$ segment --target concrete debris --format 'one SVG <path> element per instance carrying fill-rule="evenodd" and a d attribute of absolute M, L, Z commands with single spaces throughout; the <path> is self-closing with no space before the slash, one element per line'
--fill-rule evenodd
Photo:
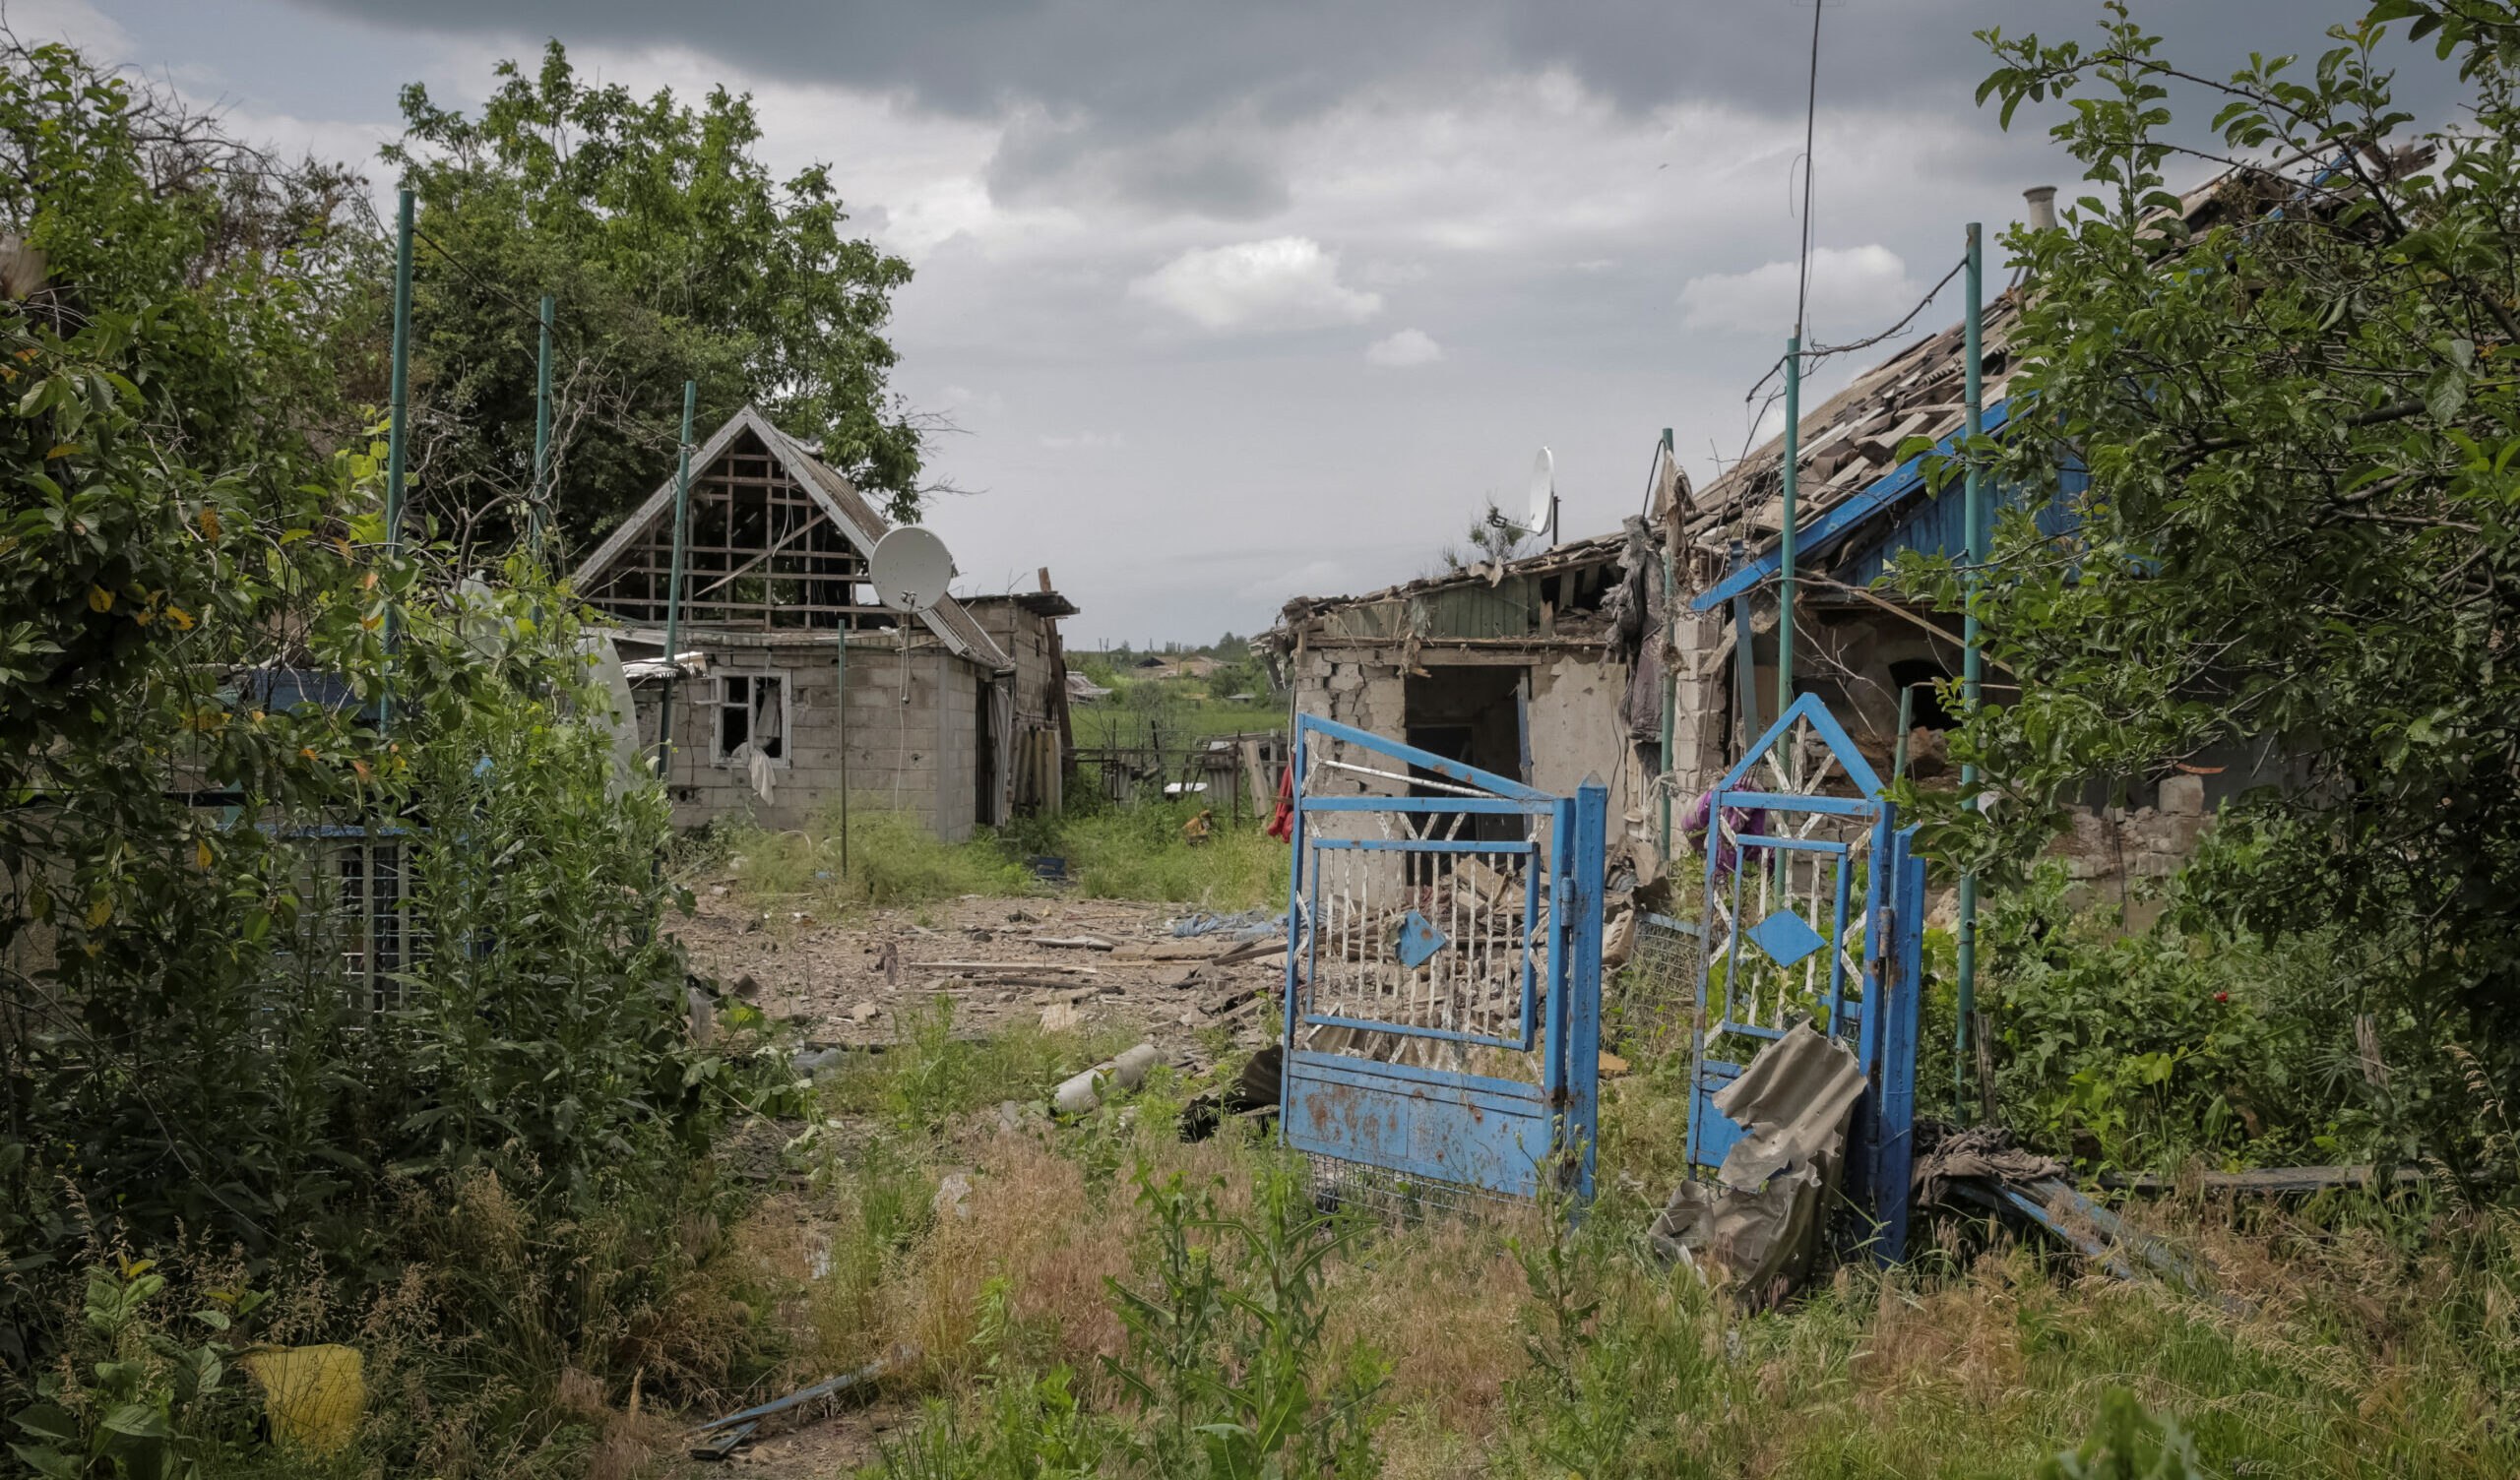
<path fill-rule="evenodd" d="M 1053 1092 L 1052 1103 L 1059 1112 L 1070 1115 L 1082 1115 L 1098 1107 L 1101 1103 L 1098 1091 L 1100 1076 L 1096 1070 L 1089 1069 L 1060 1083 Z M 1044 1013 L 1045 1022 L 1049 1015 Z"/>
<path fill-rule="evenodd" d="M 1161 1053 L 1152 1042 L 1142 1042 L 1121 1053 L 1113 1063 L 1113 1080 L 1120 1088 L 1134 1090 L 1143 1084 L 1151 1068 L 1162 1059 Z"/>
<path fill-rule="evenodd" d="M 972 1188 L 971 1178 L 965 1171 L 956 1170 L 942 1178 L 931 1203 L 932 1213 L 941 1219 L 949 1216 L 958 1220 L 967 1220 L 974 1214 L 968 1202 Z"/>
<path fill-rule="evenodd" d="M 850 1010 L 850 1017 L 852 1021 L 861 1024 L 870 1022 L 882 1012 L 878 1004 L 869 1001 L 859 1003 Z"/>
<path fill-rule="evenodd" d="M 1062 1114 L 1081 1115 L 1098 1107 L 1104 1090 L 1131 1091 L 1141 1088 L 1151 1068 L 1162 1060 L 1162 1053 L 1152 1042 L 1141 1042 L 1116 1057 L 1063 1081 L 1053 1093 L 1053 1103 Z"/>
<path fill-rule="evenodd" d="M 1086 1018 L 1083 1011 L 1075 1005 L 1063 1002 L 1050 1004 L 1041 1011 L 1040 1021 L 1040 1029 L 1045 1033 L 1077 1030 L 1083 1026 Z"/>
<path fill-rule="evenodd" d="M 1283 912 L 1273 914 L 1265 909 L 1256 908 L 1228 915 L 1200 911 L 1167 922 L 1171 935 L 1179 939 L 1223 934 L 1237 942 L 1259 941 L 1285 932 L 1287 919 Z"/>

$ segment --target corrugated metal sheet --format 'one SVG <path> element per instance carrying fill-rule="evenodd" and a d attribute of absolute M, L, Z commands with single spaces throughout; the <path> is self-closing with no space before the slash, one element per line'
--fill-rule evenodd
<path fill-rule="evenodd" d="M 1521 638 L 1538 632 L 1540 602 L 1538 578 L 1510 575 L 1493 587 L 1482 581 L 1331 609 L 1322 613 L 1324 635 L 1339 638 L 1402 641 L 1412 636 L 1423 640 Z"/>
<path fill-rule="evenodd" d="M 1323 634 L 1327 637 L 1398 640 L 1405 636 L 1406 608 L 1401 600 L 1386 599 L 1331 610 L 1323 614 Z"/>
<path fill-rule="evenodd" d="M 1423 621 L 1418 630 L 1420 637 L 1443 639 L 1483 639 L 1527 636 L 1538 631 L 1539 603 L 1537 582 L 1528 576 L 1510 576 L 1493 587 L 1482 583 L 1429 591 L 1414 599 Z"/>

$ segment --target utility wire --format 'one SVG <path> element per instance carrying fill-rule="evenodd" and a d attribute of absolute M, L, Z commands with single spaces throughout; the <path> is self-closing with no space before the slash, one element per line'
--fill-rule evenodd
<path fill-rule="evenodd" d="M 1802 357 L 1806 364 L 1831 356 L 1871 347 L 1906 331 L 1914 321 L 1966 267 L 1965 254 L 1928 292 L 1924 295 L 1893 326 L 1868 338 L 1845 344 L 1816 346 L 1802 350 Z M 1744 396 L 1745 402 L 1755 400 L 1783 367 L 1785 359 L 1781 355 Z"/>
<path fill-rule="evenodd" d="M 1797 298 L 1794 334 L 1797 340 L 1803 333 L 1807 296 L 1812 234 L 1812 179 L 1815 165 L 1816 91 L 1821 16 L 1823 0 L 1813 0 L 1813 22 L 1810 51 L 1808 92 L 1806 106 L 1806 137 L 1803 154 L 1803 193 L 1800 246 L 1797 276 Z"/>

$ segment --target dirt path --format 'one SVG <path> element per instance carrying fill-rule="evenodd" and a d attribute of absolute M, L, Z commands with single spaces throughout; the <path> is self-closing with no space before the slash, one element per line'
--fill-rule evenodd
<path fill-rule="evenodd" d="M 987 1036 L 1017 1025 L 1125 1028 L 1148 1038 L 1173 1058 L 1196 1054 L 1199 1029 L 1222 1026 L 1246 1046 L 1263 1041 L 1259 1025 L 1283 973 L 1280 942 L 1243 950 L 1225 934 L 1176 939 L 1166 924 L 1188 907 L 1123 901 L 976 896 L 827 924 L 801 906 L 768 909 L 741 901 L 729 885 L 704 884 L 695 890 L 698 913 L 667 926 L 687 947 L 695 973 L 799 1029 L 817 1047 L 858 1046 L 895 1039 L 898 1020 L 943 995 L 954 1001 L 957 1036 Z M 1241 950 L 1241 960 L 1215 959 Z"/>

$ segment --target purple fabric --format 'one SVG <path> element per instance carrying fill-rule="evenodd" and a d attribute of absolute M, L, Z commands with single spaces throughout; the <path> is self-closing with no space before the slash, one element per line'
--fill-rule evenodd
<path fill-rule="evenodd" d="M 1699 840 L 1707 837 L 1713 791 L 1699 794 L 1684 816 L 1683 832 L 1694 848 L 1705 846 Z M 1726 807 L 1722 820 L 1734 835 L 1755 834 L 1764 835 L 1764 809 Z M 1712 840 L 1719 869 L 1728 874 L 1738 866 L 1737 848 L 1718 835 Z"/>

